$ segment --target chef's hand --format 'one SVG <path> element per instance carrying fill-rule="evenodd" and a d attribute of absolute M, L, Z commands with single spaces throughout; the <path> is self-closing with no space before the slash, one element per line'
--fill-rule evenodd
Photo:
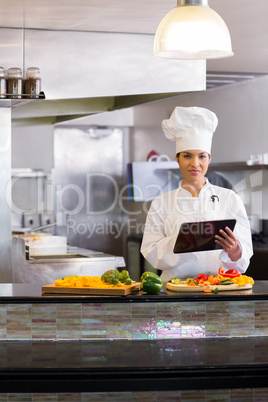
<path fill-rule="evenodd" d="M 219 231 L 221 235 L 222 236 L 216 235 L 215 236 L 215 242 L 221 246 L 228 254 L 229 258 L 233 261 L 238 261 L 241 257 L 242 253 L 240 248 L 236 237 L 233 233 L 230 228 L 226 227 L 225 230 L 226 231 L 222 230 Z"/>

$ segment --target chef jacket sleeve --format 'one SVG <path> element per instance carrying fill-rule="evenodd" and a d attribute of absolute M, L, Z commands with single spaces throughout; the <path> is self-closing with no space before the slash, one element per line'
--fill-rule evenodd
<path fill-rule="evenodd" d="M 147 215 L 141 248 L 141 252 L 146 260 L 154 267 L 161 270 L 173 268 L 178 264 L 178 255 L 173 252 L 174 245 L 177 237 L 177 233 L 171 236 L 166 236 L 164 228 L 163 215 L 159 213 L 159 209 L 157 207 L 157 202 L 153 201 Z"/>

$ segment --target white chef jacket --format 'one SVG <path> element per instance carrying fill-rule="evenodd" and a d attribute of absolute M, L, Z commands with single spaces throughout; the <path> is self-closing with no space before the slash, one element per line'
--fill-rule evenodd
<path fill-rule="evenodd" d="M 206 183 L 200 192 L 198 197 L 194 197 L 186 190 L 182 186 L 182 180 L 177 189 L 159 196 L 152 202 L 146 219 L 141 248 L 141 252 L 154 268 L 162 271 L 161 277 L 163 282 L 167 282 L 174 278 L 181 278 L 194 277 L 201 273 L 208 275 L 213 275 L 217 274 L 220 267 L 228 269 L 236 269 L 242 273 L 246 271 L 253 253 L 250 226 L 246 211 L 241 198 L 232 190 L 213 185 L 206 178 Z M 175 243 L 181 224 L 185 222 L 191 222 L 211 220 L 219 220 L 222 219 L 236 219 L 236 225 L 234 229 L 234 233 L 237 238 L 242 252 L 241 257 L 238 261 L 232 261 L 223 249 L 176 254 L 173 250 Z M 212 195 L 216 196 L 213 203 Z"/>

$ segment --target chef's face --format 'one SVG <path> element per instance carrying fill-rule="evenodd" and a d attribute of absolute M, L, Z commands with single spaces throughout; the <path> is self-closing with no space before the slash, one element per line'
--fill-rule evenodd
<path fill-rule="evenodd" d="M 180 153 L 176 155 L 176 159 L 179 164 L 180 170 L 183 178 L 190 181 L 196 179 L 204 177 L 206 173 L 211 159 L 209 153 L 198 150 L 187 150 Z"/>

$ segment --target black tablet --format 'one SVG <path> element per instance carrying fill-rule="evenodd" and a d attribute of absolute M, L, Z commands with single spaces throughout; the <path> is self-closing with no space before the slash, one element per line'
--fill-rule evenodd
<path fill-rule="evenodd" d="M 236 223 L 236 219 L 227 219 L 223 220 L 216 220 L 208 221 L 192 222 L 184 223 L 181 225 L 179 233 L 176 240 L 173 252 L 176 253 L 183 253 L 192 252 L 213 250 L 222 248 L 215 241 L 214 237 L 216 234 L 220 235 L 219 230 L 222 229 L 224 230 L 227 225 L 233 232 Z"/>

